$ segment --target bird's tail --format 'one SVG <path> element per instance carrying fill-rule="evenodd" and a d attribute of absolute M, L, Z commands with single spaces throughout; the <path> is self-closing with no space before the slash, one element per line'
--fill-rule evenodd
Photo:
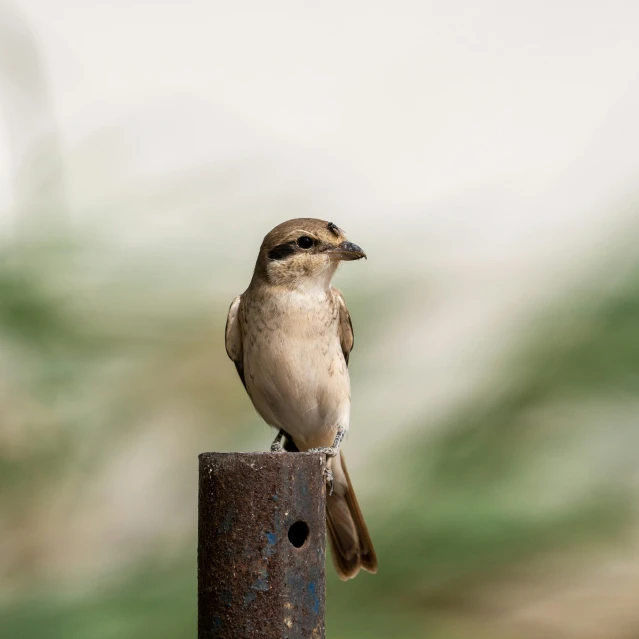
<path fill-rule="evenodd" d="M 334 564 L 339 577 L 343 580 L 347 580 L 357 575 L 361 567 L 372 573 L 377 572 L 377 560 L 370 536 L 350 481 L 342 452 L 332 459 L 332 470 L 334 482 L 333 494 L 327 497 L 326 505 L 327 509 L 327 528 Z"/>

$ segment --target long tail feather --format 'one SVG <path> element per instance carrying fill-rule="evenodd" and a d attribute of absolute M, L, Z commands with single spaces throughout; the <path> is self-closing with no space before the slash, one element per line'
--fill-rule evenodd
<path fill-rule="evenodd" d="M 332 468 L 334 483 L 333 495 L 327 496 L 327 528 L 334 564 L 337 572 L 341 579 L 346 580 L 356 576 L 361 568 L 372 573 L 377 571 L 377 559 L 370 536 L 351 483 L 342 452 L 332 460 Z"/>

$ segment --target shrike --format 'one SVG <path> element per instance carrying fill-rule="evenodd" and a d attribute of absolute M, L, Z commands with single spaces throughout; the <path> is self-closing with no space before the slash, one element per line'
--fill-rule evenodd
<path fill-rule="evenodd" d="M 266 235 L 260 248 L 252 279 L 247 290 L 233 300 L 228 315 L 225 337 L 227 353 L 232 360 L 256 410 L 267 423 L 279 431 L 271 450 L 303 451 L 316 450 L 328 455 L 331 490 L 327 497 L 327 529 L 337 574 L 344 580 L 354 577 L 361 568 L 373 573 L 377 572 L 377 558 L 349 478 L 340 444 L 349 427 L 351 397 L 348 362 L 354 339 L 350 316 L 341 292 L 329 284 L 340 262 L 367 257 L 361 248 L 348 241 L 343 231 L 333 223 L 311 218 L 299 218 L 282 223 Z"/>

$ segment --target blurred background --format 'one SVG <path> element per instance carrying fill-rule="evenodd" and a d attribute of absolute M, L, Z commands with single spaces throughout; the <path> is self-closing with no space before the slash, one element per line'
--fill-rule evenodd
<path fill-rule="evenodd" d="M 249 282 L 258 246 L 269 228 L 290 217 L 313 216 L 334 221 L 368 252 L 369 261 L 344 266 L 335 279 L 349 303 L 355 327 L 352 428 L 344 450 L 379 556 L 380 572 L 343 584 L 330 572 L 326 636 L 335 639 L 431 638 L 436 639 L 636 639 L 639 635 L 639 519 L 639 251 L 639 4 L 631 2 L 394 1 L 326 0 L 322 3 L 191 0 L 187 2 L 0 0 L 0 636 L 9 639 L 170 639 L 196 636 L 197 453 L 208 450 L 267 450 L 273 435 L 255 413 L 224 350 L 223 328 L 229 303 Z"/>

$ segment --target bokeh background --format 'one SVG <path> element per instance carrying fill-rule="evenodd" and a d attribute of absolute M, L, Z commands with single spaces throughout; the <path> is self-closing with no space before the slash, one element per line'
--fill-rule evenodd
<path fill-rule="evenodd" d="M 639 635 L 639 521 L 636 516 L 639 487 L 639 3 L 617 0 L 601 2 L 505 0 L 272 2 L 0 0 L 0 636 L 7 639 L 171 639 L 196 636 L 196 455 L 203 450 L 265 450 L 273 436 L 254 412 L 224 351 L 223 328 L 229 302 L 248 285 L 259 242 L 272 226 L 290 217 L 315 216 L 334 221 L 368 252 L 368 262 L 345 265 L 335 279 L 349 303 L 355 327 L 352 430 L 344 449 L 379 554 L 380 572 L 344 584 L 329 576 L 327 637 L 346 639 L 636 639 Z"/>

